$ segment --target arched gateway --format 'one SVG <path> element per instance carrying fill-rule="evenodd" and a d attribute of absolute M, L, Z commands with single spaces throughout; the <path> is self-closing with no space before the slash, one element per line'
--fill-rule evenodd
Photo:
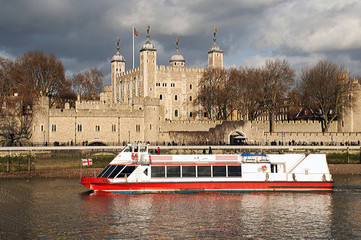
<path fill-rule="evenodd" d="M 247 139 L 244 134 L 237 131 L 232 132 L 229 136 L 229 141 L 230 145 L 245 145 L 247 141 Z"/>

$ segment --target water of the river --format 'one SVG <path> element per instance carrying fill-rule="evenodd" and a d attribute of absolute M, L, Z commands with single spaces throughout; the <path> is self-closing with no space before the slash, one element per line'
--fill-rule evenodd
<path fill-rule="evenodd" d="M 102 193 L 91 193 L 84 187 L 79 184 L 79 179 L 0 179 L 0 239 L 361 239 L 361 175 L 334 175 L 335 188 L 333 193 L 220 193 L 206 194 L 202 193 L 192 194 L 152 194 L 126 195 Z"/>

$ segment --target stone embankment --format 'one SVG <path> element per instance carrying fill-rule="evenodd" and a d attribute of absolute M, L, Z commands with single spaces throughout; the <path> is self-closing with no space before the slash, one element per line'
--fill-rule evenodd
<path fill-rule="evenodd" d="M 0 178 L 30 178 L 34 177 L 45 178 L 80 178 L 81 174 L 84 177 L 92 177 L 96 176 L 100 173 L 102 169 L 98 168 L 93 168 L 89 169 L 82 169 L 84 170 L 76 169 L 68 169 L 54 170 L 34 171 L 26 172 L 28 171 L 20 172 L 14 172 L 6 173 L 4 172 L 0 173 Z M 361 174 L 361 164 L 329 164 L 330 174 Z"/>
<path fill-rule="evenodd" d="M 33 171 L 11 172 L 10 173 L 2 172 L 0 174 L 0 178 L 31 178 L 35 177 L 44 178 L 80 178 L 80 176 L 87 177 L 92 177 L 96 176 L 100 173 L 102 169 L 98 168 L 93 168 L 91 169 L 82 169 L 84 170 L 76 169 L 65 169 L 53 170 Z"/>

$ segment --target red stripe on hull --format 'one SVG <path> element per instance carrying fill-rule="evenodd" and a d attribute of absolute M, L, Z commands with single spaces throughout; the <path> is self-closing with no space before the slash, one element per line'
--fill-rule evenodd
<path fill-rule="evenodd" d="M 94 190 L 101 191 L 113 191 L 156 192 L 179 191 L 331 191 L 333 187 L 333 182 L 187 182 L 177 183 L 171 182 L 153 183 L 149 182 L 145 183 L 122 183 L 118 184 L 97 182 L 92 182 L 89 187 Z"/>

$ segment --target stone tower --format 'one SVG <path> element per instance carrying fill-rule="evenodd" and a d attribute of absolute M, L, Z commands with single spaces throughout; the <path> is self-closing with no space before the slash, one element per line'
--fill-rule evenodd
<path fill-rule="evenodd" d="M 217 30 L 215 27 L 213 33 L 214 37 L 213 39 L 214 43 L 213 44 L 208 52 L 208 67 L 221 68 L 223 68 L 223 52 L 216 43 L 216 36 Z"/>
<path fill-rule="evenodd" d="M 170 62 L 170 66 L 179 67 L 185 67 L 185 62 L 184 58 L 179 52 L 179 39 L 177 36 L 176 43 L 176 53 L 172 56 L 170 61 L 168 62 Z"/>
<path fill-rule="evenodd" d="M 140 51 L 140 68 L 141 76 L 143 76 L 143 86 L 144 91 L 142 95 L 146 98 L 148 96 L 152 98 L 156 97 L 155 91 L 156 73 L 156 49 L 150 41 L 149 39 L 150 37 L 150 27 L 148 24 L 147 29 L 147 40 L 143 45 Z"/>
<path fill-rule="evenodd" d="M 116 54 L 112 57 L 111 64 L 111 71 L 112 91 L 111 102 L 114 103 L 118 103 L 123 102 L 123 100 L 124 96 L 121 96 L 121 92 L 120 90 L 122 86 L 122 83 L 120 79 L 120 74 L 125 72 L 125 62 L 126 62 L 124 58 L 119 52 L 119 36 L 117 39 L 117 50 Z"/>

